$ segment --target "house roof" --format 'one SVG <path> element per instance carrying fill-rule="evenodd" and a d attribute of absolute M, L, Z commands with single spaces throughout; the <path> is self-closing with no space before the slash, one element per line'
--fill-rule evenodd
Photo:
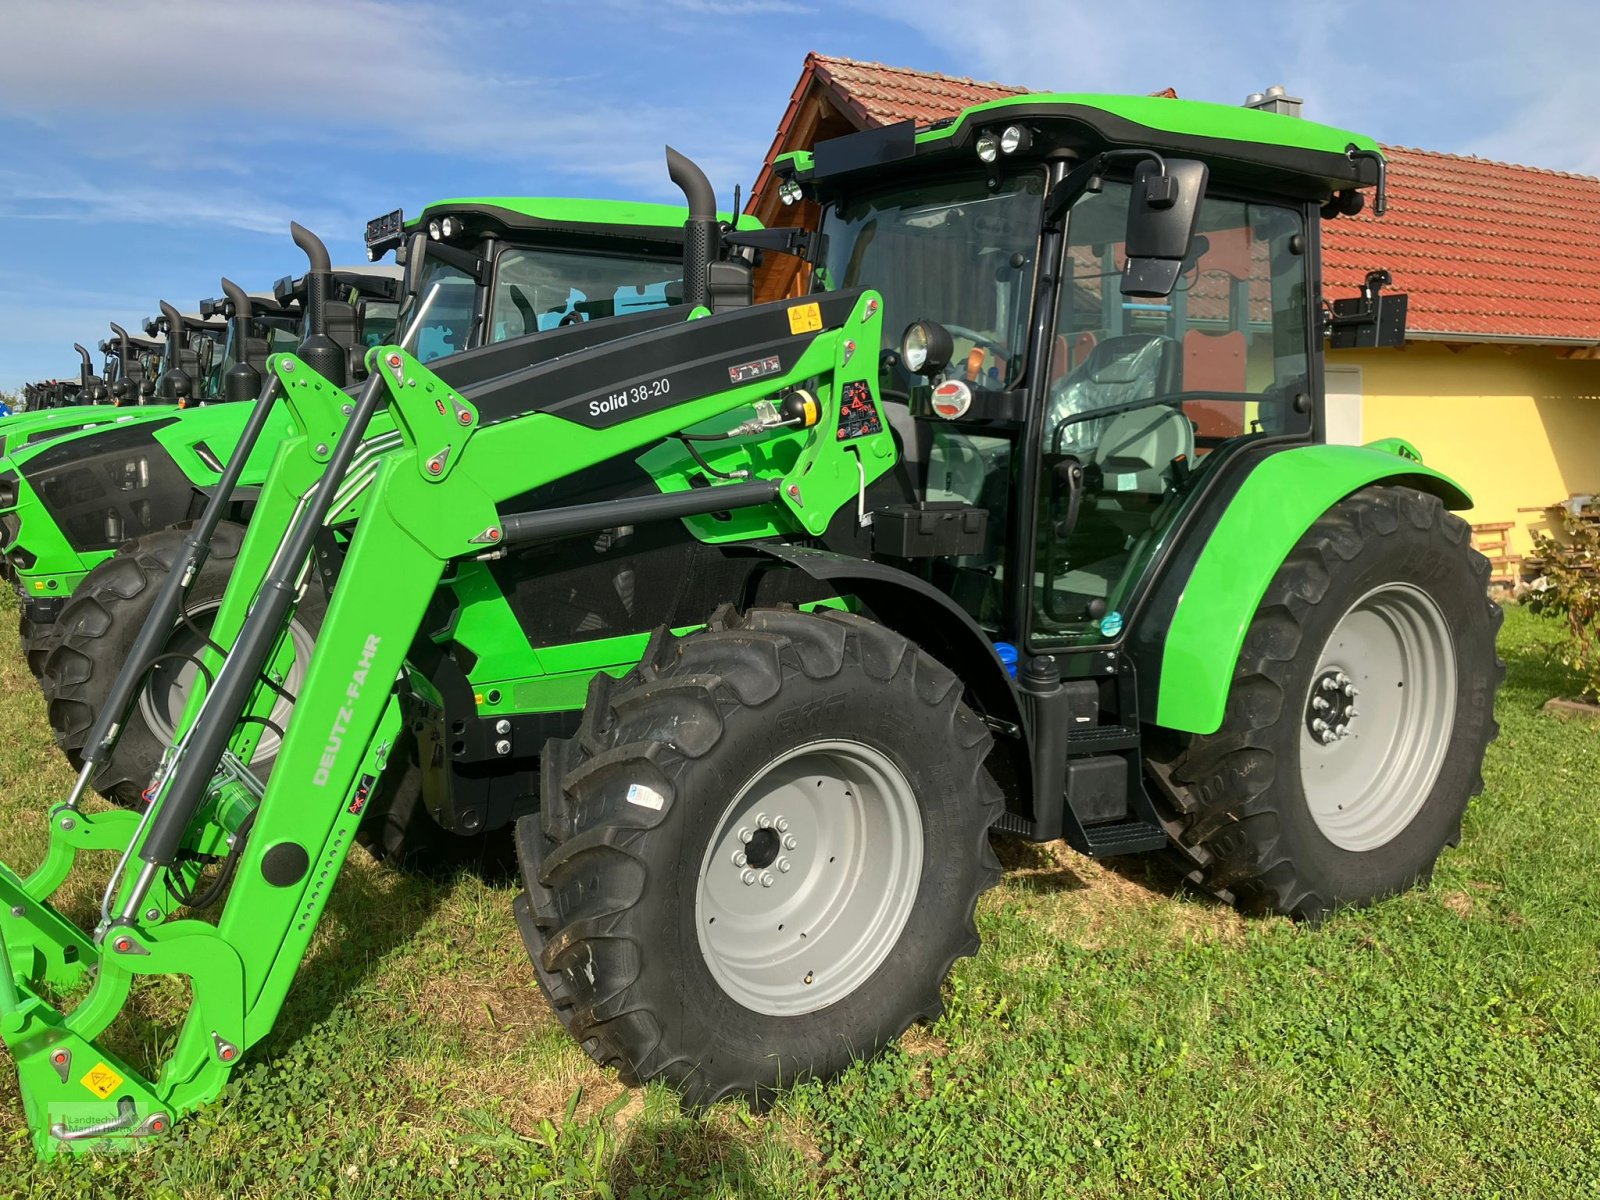
<path fill-rule="evenodd" d="M 1410 293 L 1408 332 L 1437 340 L 1508 339 L 1553 342 L 1600 342 L 1600 179 L 1403 147 L 1384 147 L 1389 166 L 1389 209 L 1381 220 L 1367 213 L 1327 222 L 1324 227 L 1324 287 L 1331 295 L 1348 294 L 1360 285 L 1367 271 L 1380 266 L 1392 272 L 1395 290 Z"/>
<path fill-rule="evenodd" d="M 1371 268 L 1389 269 L 1396 289 L 1410 294 L 1408 329 L 1411 336 L 1439 340 L 1487 340 L 1600 343 L 1600 179 L 1403 147 L 1387 147 L 1389 208 L 1382 220 L 1365 213 L 1324 225 L 1324 288 L 1330 297 L 1353 294 Z M 810 147 L 824 137 L 908 119 L 922 125 L 953 116 L 968 106 L 1023 93 L 1030 89 L 810 53 L 751 195 L 749 210 L 777 225 L 813 216 L 809 212 L 786 216 L 768 192 L 771 162 L 782 152 Z"/>

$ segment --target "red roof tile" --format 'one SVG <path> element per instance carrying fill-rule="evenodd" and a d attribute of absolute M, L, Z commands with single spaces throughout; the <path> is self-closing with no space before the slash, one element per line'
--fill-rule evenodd
<path fill-rule="evenodd" d="M 1415 333 L 1538 340 L 1600 342 L 1600 179 L 1402 147 L 1387 147 L 1389 211 L 1380 221 L 1367 213 L 1326 223 L 1324 234 L 1324 287 L 1329 296 L 1351 295 L 1371 268 L 1384 267 L 1394 276 L 1394 289 L 1410 293 L 1409 328 Z M 923 124 L 954 115 L 965 107 L 1029 90 L 1010 86 L 812 53 L 791 110 L 812 71 L 863 127 L 911 119 Z M 785 142 L 786 117 L 773 152 L 798 148 Z"/>
<path fill-rule="evenodd" d="M 1025 93 L 1030 89 L 873 63 L 860 62 L 846 58 L 815 54 L 809 57 L 815 62 L 818 76 L 835 87 L 863 125 L 882 125 L 910 119 L 922 125 L 953 115 L 973 105 Z"/>
<path fill-rule="evenodd" d="M 1341 218 L 1324 225 L 1324 286 L 1329 295 L 1350 294 L 1370 268 L 1383 267 L 1392 273 L 1396 290 L 1410 293 L 1408 327 L 1412 332 L 1514 338 L 1600 342 L 1600 179 L 1401 147 L 1385 147 L 1389 165 L 1388 214 L 1377 220 L 1365 212 L 1353 219 Z"/>

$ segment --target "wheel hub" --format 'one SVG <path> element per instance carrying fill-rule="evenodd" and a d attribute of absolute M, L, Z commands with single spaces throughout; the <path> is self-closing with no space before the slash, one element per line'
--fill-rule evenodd
<path fill-rule="evenodd" d="M 1359 714 L 1355 704 L 1360 691 L 1342 668 L 1334 667 L 1323 672 L 1312 687 L 1305 715 L 1306 726 L 1311 736 L 1324 746 L 1351 735 L 1351 723 Z"/>
<path fill-rule="evenodd" d="M 857 989 L 889 954 L 910 912 L 920 880 L 922 857 L 921 815 L 913 790 L 900 769 L 880 751 L 860 743 L 830 740 L 799 747 L 773 761 L 743 788 L 726 809 L 706 850 L 696 897 L 697 930 L 706 965 L 723 990 L 747 1008 L 773 1015 L 796 1015 L 825 1007 Z"/>

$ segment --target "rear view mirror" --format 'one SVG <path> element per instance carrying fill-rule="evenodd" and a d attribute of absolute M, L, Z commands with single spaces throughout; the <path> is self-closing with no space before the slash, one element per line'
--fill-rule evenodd
<path fill-rule="evenodd" d="M 1177 281 L 1197 228 L 1200 205 L 1205 193 L 1209 169 L 1194 159 L 1143 160 L 1136 168 L 1126 230 L 1126 260 L 1121 287 L 1122 295 L 1141 297 L 1169 297 Z"/>

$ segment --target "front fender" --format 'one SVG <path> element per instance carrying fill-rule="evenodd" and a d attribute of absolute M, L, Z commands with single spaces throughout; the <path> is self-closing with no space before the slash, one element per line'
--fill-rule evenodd
<path fill-rule="evenodd" d="M 1165 580 L 1162 586 L 1182 588 L 1166 634 L 1161 656 L 1155 722 L 1162 727 L 1199 734 L 1213 733 L 1220 727 L 1242 642 L 1269 583 L 1300 538 L 1327 509 L 1358 490 L 1374 484 L 1404 485 L 1438 496 L 1448 509 L 1470 509 L 1472 499 L 1454 480 L 1423 464 L 1409 445 L 1376 443 L 1365 447 L 1324 445 L 1300 447 L 1272 454 L 1255 466 L 1214 526 L 1186 580 Z"/>

